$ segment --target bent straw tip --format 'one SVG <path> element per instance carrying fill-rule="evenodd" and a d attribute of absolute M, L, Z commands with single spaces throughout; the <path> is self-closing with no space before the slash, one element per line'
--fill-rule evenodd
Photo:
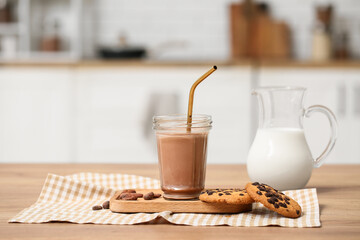
<path fill-rule="evenodd" d="M 216 71 L 217 67 L 215 64 L 213 67 Z"/>

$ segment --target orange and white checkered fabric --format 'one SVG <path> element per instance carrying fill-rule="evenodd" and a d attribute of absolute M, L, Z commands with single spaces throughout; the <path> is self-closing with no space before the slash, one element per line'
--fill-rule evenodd
<path fill-rule="evenodd" d="M 8 221 L 12 223 L 42 223 L 54 221 L 60 221 L 76 223 L 113 224 L 131 224 L 146 223 L 158 218 L 162 218 L 173 224 L 181 224 L 195 226 L 214 226 L 218 225 L 239 226 L 263 226 L 274 225 L 286 227 L 317 227 L 321 226 L 319 208 L 316 189 L 306 189 L 290 191 L 283 192 L 298 201 L 302 208 L 303 212 L 302 217 L 295 219 L 285 218 L 265 208 L 259 203 L 254 203 L 252 212 L 236 214 L 202 214 L 174 213 L 167 211 L 152 214 L 146 213 L 126 214 L 114 213 L 109 210 L 93 211 L 92 206 L 101 204 L 115 194 L 115 190 L 132 188 L 145 189 L 154 189 L 159 188 L 159 181 L 154 179 L 139 176 L 122 174 L 111 174 L 81 173 L 65 177 L 52 174 L 48 174 L 39 198 L 33 205 L 25 209 Z"/>

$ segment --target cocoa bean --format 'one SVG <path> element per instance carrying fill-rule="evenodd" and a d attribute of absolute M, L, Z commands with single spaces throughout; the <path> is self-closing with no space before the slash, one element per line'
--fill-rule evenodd
<path fill-rule="evenodd" d="M 161 195 L 160 193 L 155 193 L 154 196 L 154 198 L 158 198 L 162 196 Z"/>
<path fill-rule="evenodd" d="M 121 192 L 123 193 L 136 193 L 136 190 L 132 189 L 126 189 Z"/>
<path fill-rule="evenodd" d="M 137 200 L 138 197 L 134 195 L 127 195 L 127 196 L 122 198 L 122 200 Z"/>
<path fill-rule="evenodd" d="M 143 196 L 143 194 L 139 193 L 130 193 L 132 194 L 138 198 L 142 198 Z"/>
<path fill-rule="evenodd" d="M 130 196 L 134 196 L 138 198 L 142 198 L 143 196 L 143 194 L 139 193 L 121 193 L 117 199 L 118 200 L 120 200 L 124 198 L 128 198 Z"/>
<path fill-rule="evenodd" d="M 154 197 L 154 193 L 152 192 L 150 192 L 144 195 L 144 200 L 152 200 Z"/>
<path fill-rule="evenodd" d="M 121 193 L 118 198 L 120 200 L 129 196 L 133 194 L 129 193 Z"/>
<path fill-rule="evenodd" d="M 103 209 L 109 209 L 110 204 L 109 201 L 105 201 L 102 205 Z"/>
<path fill-rule="evenodd" d="M 98 205 L 96 205 L 92 207 L 92 210 L 96 211 L 97 210 L 101 210 L 102 208 L 102 206 Z"/>

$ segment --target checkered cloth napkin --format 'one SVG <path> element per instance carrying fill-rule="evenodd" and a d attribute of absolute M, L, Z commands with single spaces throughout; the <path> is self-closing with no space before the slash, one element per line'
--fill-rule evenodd
<path fill-rule="evenodd" d="M 236 214 L 202 214 L 174 213 L 167 211 L 156 213 L 142 213 L 126 214 L 114 213 L 109 210 L 93 211 L 92 206 L 101 204 L 115 194 L 115 190 L 132 188 L 147 189 L 154 189 L 159 188 L 159 181 L 149 178 L 134 175 L 118 174 L 81 173 L 64 177 L 52 174 L 48 174 L 40 195 L 36 202 L 13 217 L 9 222 L 13 223 L 17 222 L 22 223 L 42 223 L 54 221 L 60 221 L 76 223 L 117 224 L 132 224 L 145 223 L 157 219 L 162 218 L 173 224 L 179 224 L 195 226 L 215 226 L 219 225 L 240 226 L 263 226 L 274 225 L 286 227 L 320 227 L 319 205 L 315 188 L 290 191 L 283 192 L 298 201 L 302 208 L 303 212 L 302 216 L 296 219 L 285 218 L 265 208 L 259 203 L 254 203 L 252 212 Z"/>

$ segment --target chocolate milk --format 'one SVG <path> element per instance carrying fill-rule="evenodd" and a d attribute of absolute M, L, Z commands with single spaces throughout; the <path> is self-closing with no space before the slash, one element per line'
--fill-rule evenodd
<path fill-rule="evenodd" d="M 191 132 L 186 132 L 182 133 L 157 133 L 158 156 L 161 176 L 161 187 L 164 193 L 164 198 L 175 199 L 192 199 L 198 197 L 204 187 L 206 167 L 207 144 L 208 132 L 197 133 Z"/>

